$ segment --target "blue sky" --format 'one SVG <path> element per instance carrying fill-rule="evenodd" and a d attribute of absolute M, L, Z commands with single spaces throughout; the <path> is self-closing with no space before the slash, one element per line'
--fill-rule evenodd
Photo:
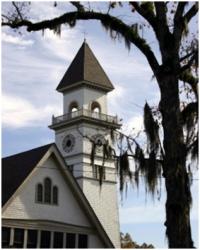
<path fill-rule="evenodd" d="M 142 111 L 145 101 L 148 101 L 150 105 L 157 105 L 159 101 L 159 95 L 158 88 L 154 80 L 152 80 L 152 72 L 143 55 L 136 49 L 132 46 L 129 52 L 125 47 L 123 41 L 112 41 L 100 24 L 95 21 L 79 22 L 74 29 L 63 27 L 61 37 L 55 36 L 51 31 L 46 31 L 43 37 L 41 32 L 31 33 L 23 32 L 21 36 L 7 28 L 2 28 L 2 155 L 6 156 L 49 143 L 54 141 L 54 133 L 47 127 L 50 125 L 52 115 L 62 115 L 62 95 L 55 90 L 64 73 L 83 42 L 85 31 L 87 41 L 90 47 L 93 51 L 115 87 L 115 90 L 108 95 L 108 105 L 109 113 L 113 115 L 117 114 L 124 122 L 123 128 L 128 133 L 132 133 L 139 130 L 143 127 L 142 122 Z M 165 194 L 163 190 L 161 200 L 152 201 L 150 197 L 146 201 L 144 187 L 141 187 L 139 191 L 130 189 L 126 198 L 123 199 L 123 204 L 120 203 L 120 219 L 121 231 L 130 233 L 135 241 L 139 243 L 146 242 L 160 248 L 167 247 L 165 236 L 164 219 L 164 210 Z M 34 18 L 39 17 L 40 19 L 50 15 L 52 17 L 63 12 L 63 4 L 59 4 L 58 8 L 54 8 L 53 3 L 43 2 L 34 2 L 31 6 L 31 13 Z M 195 241 L 195 245 L 198 246 L 198 181 L 194 181 L 192 188 L 193 198 L 194 200 L 191 214 L 193 237 Z M 154 50 L 158 53 L 156 41 L 149 28 L 144 35 L 148 38 Z M 131 14 L 125 11 L 123 18 L 129 20 Z M 69 3 L 66 8 L 69 10 L 73 9 Z M 142 21 L 139 17 L 135 16 L 135 21 Z M 106 8 L 105 3 L 101 3 L 101 7 Z M 120 14 L 120 10 L 117 10 L 117 14 Z"/>

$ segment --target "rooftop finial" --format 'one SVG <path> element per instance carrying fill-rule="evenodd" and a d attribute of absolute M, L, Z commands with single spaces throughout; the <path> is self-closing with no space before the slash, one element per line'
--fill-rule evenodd
<path fill-rule="evenodd" d="M 84 35 L 84 43 L 86 43 L 86 37 L 87 33 L 84 29 L 83 33 Z"/>

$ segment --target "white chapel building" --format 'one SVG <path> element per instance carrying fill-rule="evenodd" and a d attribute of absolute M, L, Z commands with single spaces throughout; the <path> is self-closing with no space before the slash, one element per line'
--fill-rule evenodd
<path fill-rule="evenodd" d="M 117 117 L 108 115 L 107 108 L 107 93 L 115 89 L 85 40 L 74 59 L 57 87 L 57 91 L 63 94 L 63 115 L 56 117 L 52 116 L 52 124 L 48 127 L 55 132 L 55 143 L 46 145 L 2 159 L 2 248 L 120 248 L 120 235 L 117 192 L 115 163 L 114 159 L 105 160 L 103 165 L 103 145 L 106 139 L 111 145 L 110 130 L 120 128 Z M 92 142 L 96 145 L 96 154 L 92 164 L 91 160 Z M 99 180 L 100 169 L 103 170 L 103 181 L 101 186 Z"/>

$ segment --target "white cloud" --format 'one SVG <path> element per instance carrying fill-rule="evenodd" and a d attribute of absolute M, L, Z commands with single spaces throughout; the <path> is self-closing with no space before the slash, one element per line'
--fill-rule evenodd
<path fill-rule="evenodd" d="M 28 100 L 13 96 L 6 95 L 2 95 L 2 120 L 3 126 L 9 127 L 12 128 L 17 128 L 31 126 L 33 127 L 44 126 L 46 121 L 51 122 L 50 119 L 53 113 L 57 112 L 58 108 L 57 107 L 52 105 L 52 106 L 48 105 L 41 107 L 37 107 L 30 103 Z"/>
<path fill-rule="evenodd" d="M 121 101 L 124 97 L 124 93 L 125 93 L 124 89 L 120 86 L 118 85 L 114 85 L 115 89 L 113 91 L 109 92 L 107 99 L 108 99 L 108 104 L 109 112 L 113 113 L 114 112 L 115 112 L 120 109 L 119 104 L 119 99 L 121 99 Z"/>
<path fill-rule="evenodd" d="M 1 38 L 3 42 L 5 42 L 10 43 L 16 45 L 27 46 L 31 45 L 35 42 L 34 41 L 29 39 L 29 40 L 22 39 L 24 38 L 18 35 L 16 36 L 10 35 L 12 34 L 7 34 L 4 32 L 2 32 Z"/>
<path fill-rule="evenodd" d="M 75 29 L 63 29 L 61 33 L 61 36 L 56 35 L 53 31 L 49 30 L 45 30 L 45 33 L 43 37 L 41 37 L 41 34 L 38 34 L 38 38 L 41 44 L 40 45 L 44 47 L 50 54 L 66 61 L 67 61 L 71 62 L 76 53 L 77 48 L 79 48 L 81 44 L 80 45 L 78 39 L 77 41 L 78 33 L 78 27 Z"/>
<path fill-rule="evenodd" d="M 127 124 L 128 130 L 134 129 L 134 131 L 138 132 L 143 130 L 144 128 L 143 120 L 143 116 L 142 115 L 139 115 L 135 116 L 129 119 L 128 123 Z"/>

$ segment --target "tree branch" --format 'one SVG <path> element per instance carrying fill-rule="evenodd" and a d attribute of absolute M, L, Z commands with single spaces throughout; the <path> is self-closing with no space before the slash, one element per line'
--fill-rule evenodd
<path fill-rule="evenodd" d="M 177 10 L 175 14 L 174 21 L 174 30 L 173 34 L 175 39 L 175 46 L 178 50 L 180 44 L 183 32 L 187 25 L 191 19 L 191 18 L 195 16 L 198 11 L 198 4 L 197 2 L 189 9 L 187 13 L 183 16 L 183 14 L 186 4 L 186 2 L 179 2 L 178 7 L 177 5 Z"/>
<path fill-rule="evenodd" d="M 154 4 L 156 11 L 156 21 L 157 25 L 156 34 L 157 40 L 159 41 L 159 45 L 162 56 L 162 60 L 163 64 L 168 63 L 169 57 L 171 56 L 169 52 L 168 54 L 167 52 L 172 51 L 173 38 L 171 33 L 170 32 L 167 21 L 167 7 L 165 2 L 154 2 Z"/>
<path fill-rule="evenodd" d="M 84 7 L 81 3 L 80 5 L 80 2 L 76 1 L 78 2 L 74 1 L 69 2 L 77 8 L 77 11 L 83 12 L 84 10 L 85 12 Z"/>
<path fill-rule="evenodd" d="M 7 16 L 3 14 L 1 16 L 6 19 L 10 22 L 12 22 L 12 20 Z"/>
<path fill-rule="evenodd" d="M 184 16 L 183 18 L 187 21 L 188 24 L 192 18 L 197 14 L 198 10 L 198 2 L 196 2 L 188 11 Z"/>
<path fill-rule="evenodd" d="M 181 38 L 183 26 L 183 20 L 182 22 L 183 17 L 183 13 L 186 5 L 188 3 L 184 2 L 179 2 L 177 8 L 176 12 L 174 16 L 174 30 L 173 32 L 175 39 L 177 47 L 179 43 Z"/>
<path fill-rule="evenodd" d="M 156 15 L 158 22 L 159 25 L 163 26 L 163 28 L 169 31 L 168 29 L 167 20 L 166 11 L 166 7 L 165 2 L 156 2 L 154 3 L 156 11 Z"/>
<path fill-rule="evenodd" d="M 198 100 L 198 78 L 194 77 L 189 71 L 185 71 L 179 75 L 179 80 L 180 80 L 189 84 L 191 87 L 195 95 L 197 100 Z"/>
<path fill-rule="evenodd" d="M 117 18 L 108 14 L 105 14 L 97 12 L 89 11 L 83 12 L 72 12 L 66 13 L 56 18 L 50 20 L 46 20 L 39 22 L 33 23 L 27 20 L 16 22 L 11 23 L 9 22 L 3 22 L 2 25 L 4 26 L 8 26 L 12 28 L 18 28 L 23 26 L 27 27 L 27 32 L 43 30 L 48 28 L 54 30 L 58 26 L 62 24 L 67 23 L 72 26 L 76 24 L 76 20 L 97 20 L 101 21 L 102 25 L 105 27 L 115 31 L 121 35 L 127 41 L 134 44 L 146 57 L 155 75 L 159 69 L 159 65 L 157 60 L 153 52 L 150 47 L 143 38 L 142 38 L 135 32 L 134 32 L 132 28 Z"/>
<path fill-rule="evenodd" d="M 191 69 L 190 68 L 195 60 L 196 60 L 197 54 L 196 53 L 194 54 L 193 55 L 190 59 L 187 64 L 183 65 L 180 69 L 181 72 L 183 72 L 187 70 L 187 69 Z"/>
<path fill-rule="evenodd" d="M 147 9 L 142 8 L 139 4 L 138 2 L 129 2 L 130 5 L 142 16 L 145 20 L 149 22 L 149 23 L 152 27 L 154 30 L 156 27 L 155 16 L 153 12 L 152 12 Z"/>
<path fill-rule="evenodd" d="M 197 53 L 197 51 L 193 51 L 189 53 L 179 59 L 179 61 L 180 63 L 185 60 L 189 58 L 191 56 Z"/>
<path fill-rule="evenodd" d="M 20 19 L 23 20 L 23 18 L 19 9 L 17 5 L 13 0 L 12 2 L 13 7 L 14 6 L 16 10 L 18 15 L 19 15 Z"/>
<path fill-rule="evenodd" d="M 176 12 L 174 16 L 174 21 L 176 22 L 180 21 L 181 17 L 182 18 L 185 7 L 187 3 L 188 2 L 179 2 L 177 7 Z"/>

